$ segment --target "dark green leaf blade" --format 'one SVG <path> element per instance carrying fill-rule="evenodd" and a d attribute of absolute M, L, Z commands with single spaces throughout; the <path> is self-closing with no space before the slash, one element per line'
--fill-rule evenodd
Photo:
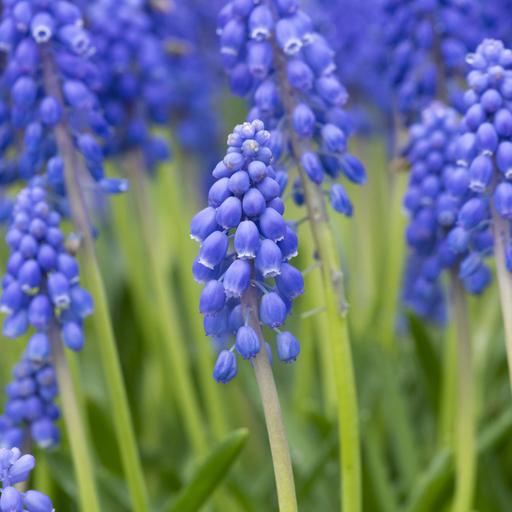
<path fill-rule="evenodd" d="M 177 498 L 167 510 L 170 512 L 195 512 L 204 504 L 216 488 L 222 481 L 230 468 L 236 460 L 247 440 L 250 432 L 246 429 L 239 429 L 229 434 L 224 440 L 217 444 L 197 470 L 191 480 L 182 490 Z"/>

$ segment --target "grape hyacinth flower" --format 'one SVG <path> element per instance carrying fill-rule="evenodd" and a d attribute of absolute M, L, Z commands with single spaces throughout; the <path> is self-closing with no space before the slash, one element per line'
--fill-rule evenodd
<path fill-rule="evenodd" d="M 381 0 L 381 25 L 384 31 L 384 42 L 393 54 L 388 60 L 388 77 L 390 84 L 396 91 L 396 107 L 403 116 L 405 124 L 409 125 L 417 120 L 420 112 L 436 98 L 458 104 L 459 90 L 457 82 L 465 73 L 465 55 L 480 42 L 487 32 L 478 2 L 461 2 L 454 0 L 437 0 L 426 2 L 419 0 Z"/>
<path fill-rule="evenodd" d="M 155 125 L 164 125 L 169 123 L 172 78 L 164 41 L 159 38 L 155 26 L 164 15 L 160 12 L 154 15 L 146 2 L 137 2 L 110 0 L 100 0 L 89 4 L 86 11 L 89 30 L 94 41 L 95 50 L 94 61 L 98 68 L 98 96 L 108 123 L 115 131 L 108 137 L 105 150 L 108 156 L 114 156 L 134 150 L 141 150 L 146 168 L 151 172 L 160 163 L 168 159 L 170 155 L 168 144 L 164 139 L 151 133 L 151 128 Z"/>
<path fill-rule="evenodd" d="M 0 512 L 15 512 L 19 511 L 36 512 L 53 512 L 54 510 L 51 499 L 44 494 L 34 490 L 20 491 L 14 487 L 16 484 L 27 481 L 31 472 L 35 466 L 35 460 L 33 456 L 29 454 L 22 455 L 18 448 L 6 449 L 8 448 L 0 448 L 0 479 L 1 483 L 0 496 Z"/>
<path fill-rule="evenodd" d="M 457 164 L 460 124 L 457 112 L 437 101 L 423 111 L 421 121 L 410 128 L 410 141 L 404 153 L 411 165 L 409 185 L 404 200 L 404 205 L 410 216 L 410 222 L 405 236 L 410 250 L 404 284 L 404 301 L 418 315 L 441 323 L 445 321 L 445 304 L 443 286 L 441 280 L 443 270 L 451 269 L 458 273 L 467 290 L 472 293 L 481 293 L 490 282 L 490 271 L 484 264 L 483 259 L 492 247 L 492 237 L 487 224 L 476 224 L 471 232 L 464 231 L 467 221 L 464 212 L 460 215 L 461 209 L 467 201 L 475 201 L 474 195 L 469 188 L 466 170 Z"/>
<path fill-rule="evenodd" d="M 58 393 L 56 376 L 51 359 L 51 352 L 47 336 L 41 333 L 36 333 L 30 340 L 27 348 L 20 362 L 14 367 L 13 374 L 14 380 L 5 388 L 8 399 L 3 414 L 0 418 L 0 446 L 11 448 L 22 445 L 27 435 L 42 448 L 50 448 L 57 444 L 60 438 L 60 432 L 55 423 L 60 418 L 60 411 L 54 401 Z"/>
<path fill-rule="evenodd" d="M 362 163 L 348 151 L 347 145 L 352 125 L 343 107 L 349 97 L 336 75 L 335 55 L 325 38 L 314 30 L 312 19 L 298 7 L 298 2 L 285 2 L 277 0 L 268 0 L 257 4 L 250 2 L 229 2 L 219 15 L 219 28 L 221 51 L 229 77 L 232 93 L 249 97 L 251 108 L 249 120 L 261 118 L 271 133 L 271 145 L 276 161 L 276 168 L 281 168 L 290 154 L 296 160 L 312 183 L 326 187 L 333 210 L 348 216 L 352 216 L 352 205 L 342 184 L 338 182 L 341 176 L 356 184 L 363 184 L 367 179 Z"/>
<path fill-rule="evenodd" d="M 291 333 L 279 330 L 290 313 L 294 299 L 303 293 L 304 280 L 301 272 L 287 262 L 297 254 L 297 235 L 283 218 L 284 204 L 281 199 L 282 187 L 278 174 L 273 167 L 273 155 L 270 146 L 270 134 L 259 119 L 236 126 L 228 138 L 228 149 L 224 159 L 219 162 L 211 174 L 216 180 L 209 190 L 207 206 L 192 219 L 190 235 L 201 244 L 198 257 L 193 264 L 194 279 L 205 284 L 201 294 L 199 308 L 204 317 L 205 331 L 222 347 L 213 371 L 214 379 L 225 384 L 237 375 L 237 359 L 235 352 L 244 359 L 251 361 L 259 388 L 271 447 L 280 510 L 298 511 L 292 465 L 279 400 L 271 368 L 272 350 L 263 338 L 262 325 L 277 331 L 276 347 L 279 359 L 287 363 L 295 361 L 301 349 L 297 340 Z M 234 337 L 236 342 L 228 349 L 229 338 Z"/>
<path fill-rule="evenodd" d="M 65 186 L 65 160 L 71 158 L 78 160 L 75 152 L 79 154 L 85 169 L 82 179 L 91 181 L 96 184 L 98 189 L 108 193 L 117 193 L 126 190 L 126 183 L 122 180 L 105 177 L 103 165 L 103 150 L 100 142 L 109 135 L 109 128 L 101 110 L 95 91 L 100 80 L 100 70 L 90 60 L 94 47 L 90 34 L 85 28 L 80 9 L 74 3 L 66 1 L 43 3 L 32 0 L 15 0 L 3 6 L 0 27 L 0 50 L 5 53 L 6 63 L 2 78 L 2 87 L 6 90 L 9 103 L 9 123 L 14 131 L 22 137 L 23 142 L 21 152 L 17 160 L 17 172 L 21 178 L 27 180 L 37 174 L 45 172 L 48 177 L 48 182 L 56 192 L 63 194 Z M 68 129 L 74 134 L 66 133 Z"/>
<path fill-rule="evenodd" d="M 219 106 L 224 86 L 219 53 L 216 46 L 217 38 L 215 31 L 216 16 L 223 4 L 223 0 L 212 0 L 208 2 L 192 0 L 180 4 L 179 9 L 168 9 L 164 15 L 160 12 L 154 13 L 155 25 L 159 36 L 164 42 L 167 50 L 171 79 L 169 83 L 170 91 L 169 97 L 172 125 L 178 142 L 189 158 L 199 159 L 201 169 L 209 169 L 218 161 L 222 148 L 225 129 Z M 211 182 L 204 185 L 210 186 Z"/>
<path fill-rule="evenodd" d="M 2 281 L 3 292 L 0 301 L 0 310 L 8 315 L 3 324 L 3 335 L 9 338 L 15 338 L 22 335 L 32 326 L 36 332 L 31 341 L 35 338 L 44 345 L 43 340 L 49 345 L 47 335 L 53 321 L 58 325 L 64 344 L 75 351 L 81 350 L 84 344 L 83 321 L 93 310 L 93 301 L 91 295 L 79 285 L 79 266 L 74 256 L 66 249 L 64 236 L 60 228 L 61 216 L 49 203 L 48 194 L 42 186 L 36 182 L 24 189 L 18 194 L 6 240 L 10 250 L 6 273 Z"/>
<path fill-rule="evenodd" d="M 272 168 L 273 156 L 269 146 L 270 134 L 259 119 L 236 126 L 228 138 L 228 152 L 211 173 L 216 180 L 210 189 L 208 197 L 209 206 L 198 213 L 191 222 L 191 237 L 201 243 L 199 255 L 193 266 L 194 279 L 205 284 L 200 300 L 200 311 L 204 316 L 205 332 L 223 346 L 232 335 L 236 341 L 232 348 L 221 350 L 214 371 L 214 378 L 223 384 L 229 381 L 237 374 L 237 360 L 234 350 L 244 359 L 253 360 L 261 349 L 261 337 L 249 323 L 247 308 L 243 303 L 250 289 L 258 295 L 260 323 L 278 332 L 276 346 L 279 359 L 284 362 L 293 362 L 299 354 L 299 343 L 291 333 L 278 331 L 291 311 L 293 300 L 303 293 L 304 281 L 301 273 L 288 262 L 297 254 L 297 237 L 292 227 L 283 220 L 284 205 L 281 199 L 280 174 Z"/>

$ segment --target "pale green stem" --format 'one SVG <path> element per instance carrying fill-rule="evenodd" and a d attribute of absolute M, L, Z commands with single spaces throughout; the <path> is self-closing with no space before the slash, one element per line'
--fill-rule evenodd
<path fill-rule="evenodd" d="M 59 392 L 62 403 L 62 408 L 68 434 L 67 438 L 71 449 L 71 453 L 75 470 L 79 494 L 80 508 L 83 512 L 97 512 L 101 510 L 97 492 L 92 460 L 90 455 L 84 423 L 84 418 L 81 417 L 74 383 L 71 375 L 57 324 L 52 322 L 49 333 L 52 350 L 53 361 L 58 380 Z"/>
<path fill-rule="evenodd" d="M 67 195 L 75 228 L 82 238 L 82 263 L 86 284 L 95 301 L 95 311 L 92 318 L 99 341 L 100 352 L 112 408 L 112 414 L 118 445 L 129 490 L 134 508 L 138 512 L 148 511 L 148 499 L 140 461 L 118 354 L 105 289 L 95 251 L 86 203 L 80 185 L 81 164 L 76 153 L 67 123 L 66 115 L 55 128 L 56 140 L 60 155 L 64 162 L 64 174 Z M 61 105 L 65 105 L 57 71 L 55 68 L 50 47 L 44 47 L 42 53 L 45 89 L 47 93 L 55 97 Z"/>
<path fill-rule="evenodd" d="M 472 350 L 468 312 L 465 291 L 459 277 L 452 272 L 452 299 L 454 320 L 457 336 L 457 406 L 456 429 L 455 461 L 456 467 L 456 488 L 453 512 L 468 512 L 472 509 L 476 472 L 476 456 L 475 451 L 476 421 L 474 403 L 474 392 Z"/>
<path fill-rule="evenodd" d="M 137 213 L 138 230 L 141 237 L 147 260 L 147 276 L 154 302 L 153 306 L 158 313 L 155 317 L 158 321 L 158 325 L 162 339 L 162 344 L 170 373 L 172 375 L 176 390 L 175 397 L 185 424 L 185 429 L 196 455 L 204 455 L 208 447 L 207 439 L 196 391 L 191 379 L 185 340 L 175 297 L 169 290 L 167 275 L 166 271 L 162 269 L 162 261 L 158 253 L 156 233 L 156 221 L 149 195 L 147 179 L 144 173 L 143 161 L 139 152 L 133 152 L 125 160 L 124 168 L 128 172 L 133 189 Z"/>
<path fill-rule="evenodd" d="M 271 450 L 280 512 L 294 512 L 298 511 L 292 464 L 280 405 L 274 378 L 268 357 L 260 324 L 258 310 L 258 297 L 254 287 L 250 286 L 241 299 L 243 309 L 249 324 L 256 332 L 260 341 L 260 350 L 253 363 L 262 402 Z"/>
<path fill-rule="evenodd" d="M 510 239 L 510 231 L 509 222 L 501 217 L 493 208 L 494 251 L 496 263 L 496 269 L 498 280 L 501 306 L 505 335 L 505 341 L 507 354 L 509 373 L 509 380 L 512 387 L 512 273 L 509 272 L 506 266 L 505 253 L 507 243 Z"/>
<path fill-rule="evenodd" d="M 344 511 L 360 512 L 362 507 L 361 484 L 361 460 L 357 396 L 350 341 L 346 315 L 347 306 L 345 298 L 344 283 L 333 231 L 328 215 L 322 188 L 310 180 L 300 164 L 302 155 L 311 149 L 309 141 L 300 139 L 291 127 L 289 131 L 293 157 L 297 164 L 306 202 L 310 227 L 319 259 L 322 265 L 325 304 L 327 312 L 328 326 L 328 340 L 334 372 L 337 398 L 341 469 L 340 474 L 340 487 Z M 288 124 L 298 100 L 287 79 L 284 58 L 276 44 L 274 44 L 275 63 L 286 119 Z"/>

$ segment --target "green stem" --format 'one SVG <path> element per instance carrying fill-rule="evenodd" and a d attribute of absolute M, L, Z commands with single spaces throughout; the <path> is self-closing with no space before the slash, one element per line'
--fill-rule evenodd
<path fill-rule="evenodd" d="M 315 186 L 310 182 L 303 185 L 312 193 L 307 206 L 311 205 L 310 216 L 311 227 L 316 240 L 316 247 L 322 262 L 322 271 L 328 323 L 328 339 L 331 353 L 338 404 L 338 425 L 340 441 L 341 483 L 343 510 L 357 512 L 361 511 L 361 472 L 359 426 L 356 386 L 347 321 L 344 314 L 343 289 L 343 280 L 338 261 L 329 224 L 325 221 L 314 221 L 314 208 L 323 197 Z"/>
<path fill-rule="evenodd" d="M 90 456 L 84 424 L 84 420 L 81 416 L 73 380 L 70 371 L 57 325 L 53 322 L 49 331 L 49 336 L 52 348 L 53 361 L 57 376 L 63 412 L 68 434 L 68 441 L 70 445 L 73 462 L 76 474 L 79 493 L 80 509 L 84 512 L 97 512 L 101 510 L 97 492 L 92 460 Z"/>
<path fill-rule="evenodd" d="M 98 338 L 104 372 L 108 387 L 112 409 L 112 414 L 122 461 L 128 487 L 135 511 L 144 512 L 148 510 L 148 499 L 140 461 L 118 354 L 108 306 L 106 293 L 95 251 L 86 203 L 79 181 L 85 176 L 74 147 L 65 115 L 62 120 L 54 129 L 59 153 L 64 162 L 64 175 L 67 195 L 75 228 L 82 238 L 82 259 L 85 281 L 95 301 L 95 312 L 92 318 Z M 44 47 L 42 56 L 45 87 L 47 93 L 53 95 L 61 105 L 65 105 L 58 74 L 55 68 L 50 47 Z"/>
<path fill-rule="evenodd" d="M 242 298 L 242 307 L 250 325 L 258 335 L 260 342 L 260 350 L 253 363 L 257 382 L 260 392 L 270 444 L 272 456 L 280 512 L 298 512 L 293 472 L 290 453 L 274 378 L 268 357 L 258 315 L 258 300 L 255 288 L 251 285 Z"/>
<path fill-rule="evenodd" d="M 457 335 L 457 406 L 458 406 L 456 423 L 457 429 L 455 453 L 456 473 L 456 488 L 453 512 L 467 512 L 472 509 L 476 471 L 475 442 L 475 422 L 473 368 L 471 342 L 469 322 L 465 291 L 462 283 L 458 277 L 452 273 L 452 294 L 453 312 Z"/>
<path fill-rule="evenodd" d="M 512 273 L 509 272 L 506 266 L 505 253 L 507 244 L 510 238 L 509 225 L 508 221 L 502 218 L 493 208 L 494 251 L 496 263 L 496 269 L 498 280 L 500 295 L 500 299 L 505 335 L 505 339 L 509 372 L 509 379 L 512 388 Z"/>
<path fill-rule="evenodd" d="M 361 489 L 361 460 L 359 430 L 359 421 L 356 386 L 346 314 L 347 307 L 345 297 L 343 274 L 341 270 L 334 235 L 327 211 L 322 187 L 311 181 L 300 164 L 302 155 L 311 149 L 309 141 L 300 139 L 291 127 L 289 131 L 293 157 L 298 166 L 299 174 L 305 197 L 308 213 L 309 223 L 318 257 L 322 265 L 322 274 L 324 289 L 324 296 L 328 322 L 328 341 L 331 353 L 337 398 L 341 469 L 340 482 L 343 510 L 353 512 L 360 512 L 362 504 Z M 285 60 L 278 47 L 274 44 L 275 63 L 278 75 L 278 80 L 286 118 L 289 123 L 298 100 L 287 79 Z"/>
<path fill-rule="evenodd" d="M 140 153 L 132 153 L 126 160 L 125 168 L 129 175 L 134 191 L 134 198 L 136 205 L 138 229 L 142 239 L 147 261 L 146 276 L 150 285 L 150 289 L 153 293 L 154 304 L 163 346 L 169 369 L 172 375 L 176 390 L 175 396 L 185 424 L 185 429 L 196 455 L 202 455 L 208 450 L 208 445 L 196 391 L 192 382 L 182 325 L 179 318 L 178 307 L 174 295 L 169 292 L 167 275 L 158 252 L 156 232 L 156 221 L 149 195 L 147 179 L 144 173 L 143 162 Z"/>

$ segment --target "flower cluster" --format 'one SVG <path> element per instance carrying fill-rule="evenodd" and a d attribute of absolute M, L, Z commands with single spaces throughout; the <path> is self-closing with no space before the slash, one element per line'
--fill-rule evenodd
<path fill-rule="evenodd" d="M 25 181 L 38 173 L 46 172 L 49 184 L 60 193 L 64 192 L 64 158 L 68 156 L 58 152 L 77 150 L 81 155 L 89 176 L 104 192 L 115 193 L 126 190 L 125 181 L 104 177 L 103 151 L 99 140 L 108 136 L 109 128 L 100 108 L 95 92 L 101 80 L 99 69 L 88 59 L 94 50 L 90 35 L 83 25 L 82 13 L 76 4 L 65 0 L 57 2 L 42 2 L 35 0 L 15 0 L 4 3 L 0 26 L 0 49 L 6 53 L 6 65 L 2 77 L 2 86 L 5 90 L 8 102 L 8 122 L 17 137 L 23 139 L 23 146 L 16 162 L 16 175 Z M 63 140 L 63 136 L 70 139 L 67 145 Z"/>
<path fill-rule="evenodd" d="M 385 42 L 393 54 L 389 59 L 389 80 L 396 91 L 397 107 L 404 117 L 406 124 L 416 121 L 418 114 L 435 98 L 448 93 L 454 101 L 457 94 L 457 83 L 450 78 L 463 76 L 465 68 L 465 55 L 481 41 L 486 31 L 480 15 L 480 7 L 478 2 L 461 2 L 457 0 L 435 0 L 427 2 L 420 0 L 381 0 L 382 15 L 381 24 L 385 31 Z M 448 90 L 442 91 L 445 86 Z"/>
<path fill-rule="evenodd" d="M 48 448 L 58 444 L 60 437 L 60 432 L 55 423 L 60 418 L 60 411 L 54 401 L 58 393 L 55 371 L 51 362 L 51 355 L 46 336 L 39 333 L 33 336 L 21 360 L 14 368 L 12 382 L 6 387 L 7 401 L 4 413 L 0 418 L 0 445 L 10 448 L 22 446 L 26 434 L 25 430 L 29 429 L 31 439 L 43 448 Z"/>
<path fill-rule="evenodd" d="M 360 161 L 348 152 L 347 143 L 351 128 L 348 116 L 342 108 L 348 97 L 347 92 L 336 76 L 334 53 L 324 37 L 314 31 L 311 18 L 299 8 L 297 1 L 268 0 L 257 3 L 250 1 L 230 1 L 219 15 L 220 44 L 225 66 L 229 74 L 232 92 L 241 96 L 249 96 L 252 108 L 248 119 L 260 118 L 271 131 L 271 146 L 276 160 L 284 160 L 291 155 L 312 182 L 321 186 L 326 180 L 330 183 L 329 192 L 332 208 L 348 216 L 352 215 L 352 206 L 345 190 L 342 185 L 334 181 L 342 175 L 357 184 L 362 184 L 367 177 Z"/>
<path fill-rule="evenodd" d="M 0 512 L 16 512 L 20 511 L 35 512 L 53 512 L 54 510 L 51 500 L 45 495 L 37 491 L 31 490 L 24 492 L 17 490 L 14 486 L 17 484 L 28 480 L 30 473 L 35 466 L 35 460 L 33 456 L 29 454 L 21 455 L 20 449 L 14 448 L 10 449 L 0 448 L 0 480 L 2 484 L 0 492 Z"/>
<path fill-rule="evenodd" d="M 158 18 L 152 16 L 150 9 L 141 2 L 136 3 L 125 0 L 99 0 L 89 4 L 86 12 L 89 29 L 94 39 L 95 49 L 94 59 L 99 71 L 100 85 L 98 94 L 108 122 L 116 131 L 107 141 L 106 151 L 110 154 L 116 154 L 140 148 L 144 156 L 146 165 L 149 170 L 169 157 L 170 151 L 167 143 L 163 138 L 153 135 L 150 130 L 153 124 L 168 124 L 170 111 L 171 76 L 164 44 L 155 31 L 154 23 Z"/>
<path fill-rule="evenodd" d="M 276 343 L 278 356 L 281 361 L 290 362 L 295 360 L 300 350 L 299 343 L 291 333 L 277 330 L 285 321 L 291 310 L 293 300 L 303 292 L 304 282 L 302 273 L 287 262 L 297 254 L 298 243 L 296 233 L 283 219 L 284 205 L 280 197 L 286 180 L 283 174 L 274 170 L 272 166 L 273 155 L 270 146 L 270 134 L 259 119 L 236 126 L 228 138 L 228 150 L 224 159 L 217 164 L 212 174 L 216 180 L 208 193 L 208 206 L 194 217 L 191 224 L 191 237 L 201 243 L 199 255 L 193 265 L 194 278 L 205 285 L 200 298 L 200 311 L 204 316 L 205 332 L 224 346 L 233 334 L 236 338 L 234 347 L 220 352 L 214 371 L 214 378 L 220 382 L 228 382 L 237 374 L 237 366 L 233 348 L 245 359 L 253 359 L 260 350 L 260 337 L 253 327 L 249 326 L 248 311 L 243 299 L 249 290 L 257 295 L 259 303 L 259 318 L 262 324 L 278 332 Z"/>
<path fill-rule="evenodd" d="M 492 246 L 492 237 L 487 226 L 475 226 L 475 230 L 470 233 L 464 230 L 470 221 L 463 206 L 468 200 L 473 201 L 471 192 L 468 188 L 467 172 L 457 164 L 459 145 L 460 123 L 456 112 L 440 103 L 434 103 L 423 111 L 421 122 L 411 126 L 409 144 L 406 150 L 406 155 L 411 165 L 410 181 L 404 200 L 404 205 L 410 216 L 410 221 L 406 234 L 407 243 L 410 251 L 404 283 L 404 301 L 416 314 L 443 323 L 445 316 L 443 287 L 440 279 L 443 269 L 452 269 L 458 273 L 468 291 L 472 293 L 480 293 L 490 281 L 490 272 L 481 259 L 475 259 L 474 251 L 487 252 Z"/>
<path fill-rule="evenodd" d="M 456 246 L 462 245 L 465 240 L 476 231 L 480 231 L 491 224 L 492 211 L 507 221 L 512 220 L 512 135 L 512 51 L 505 48 L 502 42 L 488 39 L 481 43 L 475 53 L 468 55 L 467 61 L 471 69 L 467 76 L 470 89 L 466 93 L 464 97 L 467 108 L 463 121 L 463 126 L 465 133 L 461 136 L 459 162 L 466 172 L 468 187 L 473 196 L 462 206 L 459 215 L 459 226 L 451 235 L 456 242 Z M 512 243 L 509 233 L 504 233 L 505 239 L 507 267 L 512 271 Z M 471 251 L 472 262 L 481 261 L 488 251 Z"/>
<path fill-rule="evenodd" d="M 38 332 L 32 337 L 37 337 L 39 343 L 49 346 L 47 333 L 54 321 L 59 326 L 64 343 L 73 350 L 80 350 L 84 344 L 83 319 L 93 312 L 93 303 L 91 295 L 79 285 L 79 270 L 78 261 L 65 249 L 63 233 L 60 228 L 61 216 L 50 206 L 45 188 L 34 182 L 18 194 L 6 240 L 11 252 L 7 264 L 7 271 L 2 281 L 3 293 L 0 302 L 0 310 L 8 315 L 3 323 L 3 333 L 6 337 L 13 338 L 20 336 L 31 326 Z"/>

